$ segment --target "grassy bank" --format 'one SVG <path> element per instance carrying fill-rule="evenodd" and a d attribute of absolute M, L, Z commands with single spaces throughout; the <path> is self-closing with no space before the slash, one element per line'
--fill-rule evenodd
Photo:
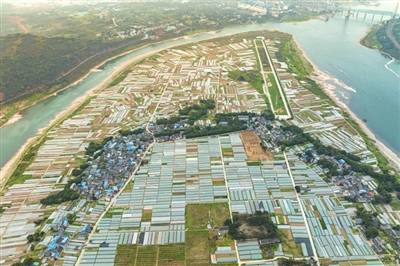
<path fill-rule="evenodd" d="M 7 188 L 13 185 L 17 184 L 21 184 L 33 177 L 29 175 L 24 175 L 24 173 L 27 168 L 33 161 L 40 147 L 47 139 L 46 135 L 42 135 L 41 137 L 30 146 L 29 146 L 13 172 L 5 184 L 5 188 Z"/>
<path fill-rule="evenodd" d="M 362 45 L 372 49 L 382 49 L 382 46 L 379 41 L 376 34 L 377 34 L 377 30 L 378 28 L 377 26 L 373 26 L 367 34 L 360 42 Z"/>
<path fill-rule="evenodd" d="M 109 85 L 108 87 L 116 86 L 117 85 L 125 79 L 131 70 L 131 69 L 129 66 L 127 69 L 118 74 L 116 78 L 112 80 L 112 81 Z"/>
<path fill-rule="evenodd" d="M 269 82 L 272 84 L 268 88 L 271 99 L 271 101 L 274 107 L 274 109 L 277 114 L 286 115 L 287 113 L 285 109 L 284 101 L 281 96 L 276 79 L 272 73 L 269 73 L 268 76 Z"/>
<path fill-rule="evenodd" d="M 47 92 L 36 92 L 20 100 L 6 104 L 2 104 L 0 108 L 0 126 L 4 125 L 10 119 L 19 112 L 20 112 L 32 106 L 33 106 L 47 98 L 52 96 L 52 94 L 59 90 L 60 90 L 60 86 L 54 86 Z"/>
<path fill-rule="evenodd" d="M 287 38 L 279 47 L 279 51 L 277 55 L 278 60 L 286 62 L 291 72 L 296 74 L 297 78 L 301 80 L 305 80 L 312 74 L 314 70 L 311 64 L 303 55 L 302 51 L 301 51 L 292 37 Z"/>

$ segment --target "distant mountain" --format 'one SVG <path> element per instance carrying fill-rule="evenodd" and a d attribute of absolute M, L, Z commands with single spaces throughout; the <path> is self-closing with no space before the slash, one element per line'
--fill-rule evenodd
<path fill-rule="evenodd" d="M 61 88 L 80 76 L 113 52 L 135 43 L 135 41 L 104 42 L 96 40 L 85 40 L 57 37 L 50 38 L 29 34 L 14 34 L 0 37 L 0 101 L 4 103 L 12 101 L 33 93 L 46 91 L 52 88 Z"/>

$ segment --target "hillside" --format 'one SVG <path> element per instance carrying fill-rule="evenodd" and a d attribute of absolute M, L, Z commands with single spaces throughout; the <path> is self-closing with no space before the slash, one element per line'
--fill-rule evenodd
<path fill-rule="evenodd" d="M 28 34 L 15 34 L 2 37 L 0 37 L 0 82 L 1 102 L 8 102 L 29 94 L 40 91 L 44 91 L 55 85 L 62 85 L 79 69 L 75 67 L 105 50 L 106 45 L 100 42 L 72 39 L 59 37 L 49 38 Z"/>

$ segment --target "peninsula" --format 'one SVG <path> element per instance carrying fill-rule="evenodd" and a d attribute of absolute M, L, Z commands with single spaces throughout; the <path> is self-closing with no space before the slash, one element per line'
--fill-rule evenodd
<path fill-rule="evenodd" d="M 275 31 L 258 31 L 245 33 L 188 44 L 163 50 L 116 71 L 113 77 L 93 90 L 46 131 L 44 136 L 25 155 L 8 182 L 1 200 L 3 228 L 1 245 L 2 259 L 8 262 L 20 260 L 45 263 L 62 262 L 66 264 L 94 265 L 98 262 L 121 265 L 181 265 L 221 263 L 225 265 L 260 263 L 267 265 L 289 262 L 299 265 L 325 265 L 347 261 L 362 264 L 382 265 L 382 260 L 396 262 L 397 249 L 378 250 L 375 241 L 383 239 L 392 245 L 397 245 L 390 232 L 398 230 L 398 201 L 396 194 L 400 188 L 397 174 L 357 125 L 325 92 L 315 80 L 316 70 L 304 56 L 290 35 Z"/>

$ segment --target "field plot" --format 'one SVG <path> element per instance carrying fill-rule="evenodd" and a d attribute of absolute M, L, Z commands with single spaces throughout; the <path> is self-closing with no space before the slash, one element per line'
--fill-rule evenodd
<path fill-rule="evenodd" d="M 307 192 L 303 192 L 300 196 L 300 200 L 303 207 L 310 230 L 311 235 L 315 244 L 317 254 L 320 258 L 333 261 L 351 261 L 353 265 L 382 265 L 375 253 L 368 244 L 362 237 L 356 228 L 356 226 L 348 215 L 344 207 L 336 197 L 331 187 L 302 162 L 297 160 L 296 155 L 291 155 L 287 157 L 295 185 L 301 186 L 306 183 L 309 188 Z M 366 260 L 360 264 L 355 264 L 359 261 Z"/>
<path fill-rule="evenodd" d="M 218 237 L 213 229 L 216 229 L 224 225 L 225 221 L 230 218 L 230 213 L 228 203 L 214 203 L 212 204 L 190 204 L 186 206 L 185 221 L 186 221 L 185 226 L 188 231 L 186 233 L 186 259 L 187 265 L 209 265 L 211 261 L 210 260 L 211 252 L 215 250 L 218 245 L 230 246 L 233 242 L 226 239 L 221 241 L 217 242 Z"/>
<path fill-rule="evenodd" d="M 117 249 L 117 254 L 115 260 L 115 265 L 118 266 L 135 266 L 135 262 L 137 253 L 138 246 L 136 245 L 119 245 Z"/>
<path fill-rule="evenodd" d="M 156 246 L 139 246 L 137 250 L 137 254 L 135 262 L 135 266 L 140 266 L 155 265 L 157 264 L 158 256 L 158 247 Z"/>
<path fill-rule="evenodd" d="M 246 132 L 241 132 L 240 135 L 242 141 L 249 161 L 271 160 L 273 159 L 273 153 L 269 152 L 262 148 L 260 139 L 254 131 L 244 131 Z"/>
<path fill-rule="evenodd" d="M 207 230 L 207 226 L 211 226 L 212 228 L 217 227 L 223 226 L 224 222 L 230 217 L 228 203 L 214 203 L 212 204 L 188 204 L 186 207 L 185 222 L 186 220 L 186 228 L 189 230 L 201 230 L 199 229 Z"/>
<path fill-rule="evenodd" d="M 284 101 L 281 96 L 279 90 L 276 80 L 273 74 L 269 72 L 268 76 L 269 84 L 268 88 L 273 106 L 274 106 L 274 109 L 277 114 L 281 114 L 283 115 L 287 114 L 286 109 L 285 111 Z"/>
<path fill-rule="evenodd" d="M 155 265 L 170 266 L 181 266 L 185 265 L 185 245 L 181 244 L 174 244 L 172 245 L 159 245 L 149 246 L 127 245 L 119 245 L 117 249 L 117 254 L 115 260 L 115 265 L 120 266 L 151 266 Z"/>
<path fill-rule="evenodd" d="M 187 265 L 210 265 L 210 249 L 209 240 L 208 236 L 209 236 L 208 230 L 203 230 L 201 231 L 188 231 L 186 235 L 186 247 L 185 249 Z"/>
<path fill-rule="evenodd" d="M 185 248 L 183 244 L 176 244 L 174 245 L 165 245 L 159 246 L 158 265 L 173 266 L 181 266 L 185 265 Z"/>

